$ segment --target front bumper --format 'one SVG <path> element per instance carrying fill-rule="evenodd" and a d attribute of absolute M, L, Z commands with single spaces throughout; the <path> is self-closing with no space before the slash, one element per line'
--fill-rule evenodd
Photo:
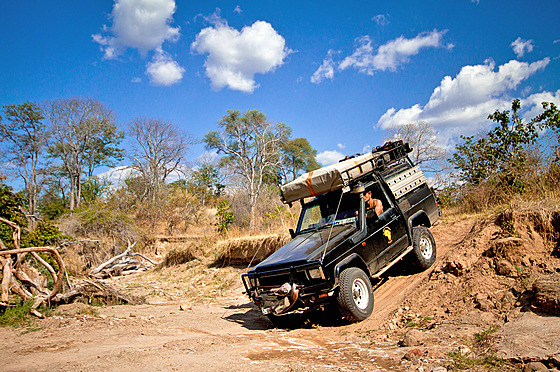
<path fill-rule="evenodd" d="M 242 279 L 248 296 L 260 309 L 263 314 L 267 315 L 271 314 L 276 315 L 284 314 L 298 310 L 310 309 L 330 300 L 330 298 L 333 294 L 332 286 L 328 281 L 324 274 L 322 267 L 317 263 L 310 263 L 310 264 L 294 267 L 258 272 L 253 271 L 242 275 Z"/>

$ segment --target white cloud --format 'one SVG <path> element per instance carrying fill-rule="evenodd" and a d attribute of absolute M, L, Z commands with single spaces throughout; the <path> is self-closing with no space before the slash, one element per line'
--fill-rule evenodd
<path fill-rule="evenodd" d="M 429 48 L 436 48 L 442 46 L 442 38 L 446 31 L 439 31 L 435 30 L 428 33 L 422 33 L 412 39 L 407 39 L 402 36 L 387 43 L 380 46 L 375 54 L 372 46 L 372 42 L 368 35 L 359 39 L 360 46 L 355 50 L 353 54 L 347 57 L 340 63 L 339 68 L 341 70 L 351 67 L 357 68 L 359 72 L 373 75 L 374 71 L 395 71 L 399 66 L 408 62 L 411 56 L 417 55 L 422 49 Z"/>
<path fill-rule="evenodd" d="M 540 114 L 544 111 L 542 106 L 542 102 L 550 102 L 554 103 L 558 107 L 560 107 L 560 89 L 555 92 L 544 92 L 536 93 L 526 98 L 521 100 L 521 107 L 528 110 L 524 114 L 524 120 L 528 121 Z"/>
<path fill-rule="evenodd" d="M 117 187 L 123 185 L 125 180 L 129 178 L 133 172 L 132 168 L 128 166 L 120 166 L 108 170 L 97 175 L 98 178 L 108 180 L 113 187 Z"/>
<path fill-rule="evenodd" d="M 388 18 L 386 15 L 382 14 L 379 14 L 375 16 L 371 19 L 374 21 L 379 25 L 381 26 L 385 26 L 389 24 L 390 23 Z"/>
<path fill-rule="evenodd" d="M 351 56 L 346 57 L 339 65 L 339 69 L 343 70 L 349 67 L 353 67 L 357 68 L 360 72 L 365 73 L 369 75 L 373 75 L 373 71 L 376 69 L 373 65 L 373 48 L 371 44 L 371 39 L 367 36 L 362 36 L 358 41 L 360 45 L 354 52 Z"/>
<path fill-rule="evenodd" d="M 337 148 L 341 150 L 345 149 L 346 145 L 339 143 L 338 145 L 337 143 Z"/>
<path fill-rule="evenodd" d="M 345 155 L 340 152 L 335 150 L 331 151 L 327 150 L 320 153 L 316 156 L 316 160 L 323 166 L 325 166 L 337 163 L 337 162 L 345 157 Z"/>
<path fill-rule="evenodd" d="M 239 14 L 243 12 L 243 10 L 239 7 L 241 6 L 237 5 L 234 10 L 234 12 Z"/>
<path fill-rule="evenodd" d="M 141 83 L 142 81 L 142 79 L 138 77 L 136 77 L 132 79 L 131 82 L 132 83 Z"/>
<path fill-rule="evenodd" d="M 127 48 L 137 49 L 144 54 L 151 50 L 160 48 L 165 41 L 176 41 L 180 35 L 180 27 L 170 27 L 176 9 L 175 0 L 116 0 L 113 9 L 111 16 L 113 23 L 110 28 L 104 27 L 104 32 L 110 32 L 111 36 L 103 36 L 99 34 L 92 35 L 93 40 L 100 44 L 105 54 L 103 58 L 110 59 L 114 58 Z"/>
<path fill-rule="evenodd" d="M 159 50 L 154 57 L 153 61 L 148 64 L 146 73 L 149 77 L 152 84 L 160 86 L 169 86 L 178 83 L 182 78 L 185 71 L 177 62 L 173 61 L 169 55 L 160 50 Z"/>
<path fill-rule="evenodd" d="M 310 79 L 312 83 L 317 84 L 321 83 L 325 79 L 333 79 L 334 75 L 334 63 L 332 55 L 333 55 L 333 51 L 329 49 L 327 56 L 321 65 L 315 72 Z"/>
<path fill-rule="evenodd" d="M 275 31 L 269 23 L 262 21 L 257 21 L 253 25 L 245 27 L 240 31 L 228 26 L 226 22 L 221 22 L 215 22 L 214 26 L 205 28 L 196 36 L 196 40 L 191 44 L 191 49 L 200 54 L 209 54 L 204 65 L 206 69 L 206 75 L 210 78 L 212 87 L 217 90 L 227 87 L 231 89 L 251 93 L 258 87 L 253 76 L 258 73 L 263 74 L 273 71 L 284 63 L 284 59 L 291 52 L 285 45 L 285 39 Z"/>
<path fill-rule="evenodd" d="M 518 37 L 517 39 L 510 44 L 514 52 L 517 56 L 518 58 L 523 57 L 526 52 L 528 53 L 532 52 L 534 47 L 533 42 L 533 40 L 524 40 L 520 38 L 522 37 Z"/>
<path fill-rule="evenodd" d="M 548 65 L 550 59 L 546 58 L 530 64 L 513 60 L 501 65 L 495 72 L 495 63 L 490 60 L 481 65 L 469 66 L 464 66 L 455 78 L 446 76 L 434 90 L 427 104 L 423 107 L 417 104 L 409 108 L 397 110 L 393 108 L 386 111 L 378 121 L 378 125 L 384 129 L 401 124 L 425 121 L 431 125 L 446 139 L 459 134 L 474 134 L 489 125 L 487 116 L 497 109 L 508 109 L 512 101 L 506 94 L 518 87 L 520 83 Z"/>

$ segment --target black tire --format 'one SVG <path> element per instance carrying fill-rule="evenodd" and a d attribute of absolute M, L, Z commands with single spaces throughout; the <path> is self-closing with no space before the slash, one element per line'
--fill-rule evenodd
<path fill-rule="evenodd" d="M 338 307 L 341 313 L 348 322 L 359 322 L 369 317 L 373 311 L 374 299 L 371 282 L 365 272 L 359 268 L 351 267 L 342 271 L 339 278 L 339 290 L 337 298 Z"/>
<path fill-rule="evenodd" d="M 414 260 L 414 263 L 423 270 L 424 270 L 432 266 L 436 259 L 436 244 L 432 234 L 429 229 L 424 226 L 418 226 L 413 228 L 413 251 L 412 255 Z"/>

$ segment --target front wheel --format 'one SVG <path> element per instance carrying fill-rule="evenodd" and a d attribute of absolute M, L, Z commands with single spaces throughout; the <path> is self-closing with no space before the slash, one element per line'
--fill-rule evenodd
<path fill-rule="evenodd" d="M 337 298 L 338 306 L 341 313 L 345 319 L 351 322 L 358 322 L 363 320 L 370 316 L 373 310 L 374 302 L 373 292 L 370 280 L 364 271 L 358 268 L 352 267 L 342 271 L 339 278 L 339 292 Z"/>
<path fill-rule="evenodd" d="M 435 262 L 436 258 L 436 246 L 435 241 L 432 234 L 429 229 L 424 226 L 418 226 L 413 228 L 413 254 L 415 263 L 422 269 L 426 269 L 430 267 Z"/>

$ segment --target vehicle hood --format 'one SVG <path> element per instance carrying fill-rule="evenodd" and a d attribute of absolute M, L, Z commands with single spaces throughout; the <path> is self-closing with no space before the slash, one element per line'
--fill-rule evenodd
<path fill-rule="evenodd" d="M 308 262 L 320 260 L 328 242 L 327 252 L 342 242 L 356 230 L 355 225 L 342 225 L 340 226 L 335 226 L 331 229 L 325 228 L 318 230 L 297 235 L 295 238 L 274 253 L 254 268 L 252 271 L 259 272 L 272 270 L 292 266 L 297 266 Z"/>

